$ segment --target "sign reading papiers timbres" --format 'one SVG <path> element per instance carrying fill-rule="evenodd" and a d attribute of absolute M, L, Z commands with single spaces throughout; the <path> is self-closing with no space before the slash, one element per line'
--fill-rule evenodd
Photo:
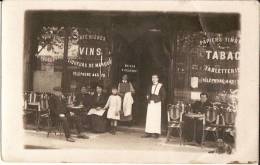
<path fill-rule="evenodd" d="M 210 86 L 214 85 L 214 89 L 224 90 L 227 88 L 237 88 L 238 84 L 239 64 L 238 66 L 240 56 L 239 45 L 240 41 L 239 34 L 235 32 L 225 33 L 227 34 L 211 33 L 199 33 L 198 36 L 199 42 L 193 42 L 193 46 L 197 48 L 196 60 L 192 60 L 192 64 L 198 67 L 193 71 L 192 75 L 198 77 L 199 81 L 198 80 L 199 85 L 197 86 L 203 88 L 212 89 Z"/>

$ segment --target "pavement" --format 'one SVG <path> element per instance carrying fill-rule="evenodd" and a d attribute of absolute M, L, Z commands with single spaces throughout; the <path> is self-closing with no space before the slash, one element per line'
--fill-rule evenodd
<path fill-rule="evenodd" d="M 65 139 L 64 134 L 60 135 L 58 132 L 57 134 L 51 133 L 47 138 L 47 132 L 45 131 L 25 130 L 25 148 L 32 149 L 93 149 L 112 150 L 110 149 L 119 150 L 148 150 L 157 151 L 155 150 L 162 151 L 160 150 L 167 151 L 186 152 L 207 153 L 213 149 L 207 145 L 202 148 L 201 146 L 185 145 L 180 145 L 178 138 L 173 137 L 170 142 L 166 142 L 166 137 L 162 135 L 159 139 L 149 138 L 140 138 L 143 134 L 143 128 L 134 128 L 120 127 L 116 135 L 113 135 L 109 133 L 99 133 L 99 134 L 87 132 L 85 133 L 90 139 L 78 139 L 74 133 L 72 136 L 77 142 L 67 142 Z"/>

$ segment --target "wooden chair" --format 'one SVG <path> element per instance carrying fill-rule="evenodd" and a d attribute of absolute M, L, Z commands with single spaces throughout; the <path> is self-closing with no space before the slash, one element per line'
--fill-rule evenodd
<path fill-rule="evenodd" d="M 60 135 L 62 135 L 63 128 L 62 121 L 55 121 L 58 123 L 54 123 L 54 121 L 52 121 L 51 114 L 51 110 L 49 107 L 48 111 L 49 109 L 48 113 L 49 111 L 48 115 L 47 124 L 48 129 L 47 132 L 47 137 L 49 137 L 50 133 L 51 133 L 53 132 L 56 136 L 57 131 L 59 134 Z M 49 95 L 48 100 L 50 97 Z"/>
<path fill-rule="evenodd" d="M 26 124 L 27 117 L 30 115 L 34 115 L 35 116 L 34 121 L 35 126 L 39 125 L 38 124 L 38 112 L 40 111 L 40 107 L 39 96 L 36 92 L 25 92 L 24 95 L 24 119 Z"/>
<path fill-rule="evenodd" d="M 74 94 L 70 93 L 67 97 L 67 103 L 68 105 L 72 105 L 75 101 L 76 97 Z"/>
<path fill-rule="evenodd" d="M 180 146 L 182 143 L 182 129 L 183 125 L 182 116 L 184 112 L 184 106 L 181 105 L 183 104 L 179 104 L 175 105 L 169 104 L 167 108 L 168 114 L 168 129 L 166 142 L 169 142 L 170 140 L 173 129 L 177 129 L 178 131 L 180 142 Z"/>
<path fill-rule="evenodd" d="M 235 137 L 236 133 L 235 129 L 235 125 L 236 111 L 233 109 L 228 108 L 224 115 L 225 122 L 224 133 L 224 134 L 228 134 L 234 137 Z"/>
<path fill-rule="evenodd" d="M 48 126 L 49 117 L 50 119 L 50 115 L 49 102 L 48 104 L 49 99 L 49 95 L 46 93 L 42 93 L 40 96 L 40 108 L 37 114 L 37 130 L 41 129 L 40 128 L 41 121 L 45 120 L 46 122 L 47 120 L 47 124 Z"/>
<path fill-rule="evenodd" d="M 207 135 L 208 131 L 209 132 L 213 133 L 215 140 L 215 142 L 218 138 L 218 126 L 219 122 L 218 124 L 219 119 L 218 121 L 219 115 L 217 113 L 217 107 L 213 106 L 215 107 L 208 107 L 206 111 L 205 116 L 203 119 L 203 131 L 201 144 L 202 146 L 205 142 Z"/>

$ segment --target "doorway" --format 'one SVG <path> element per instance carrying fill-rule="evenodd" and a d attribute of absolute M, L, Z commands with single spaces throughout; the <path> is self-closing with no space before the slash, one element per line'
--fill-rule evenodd
<path fill-rule="evenodd" d="M 136 65 L 138 72 L 135 76 L 128 75 L 130 80 L 134 86 L 136 92 L 134 96 L 133 114 L 134 126 L 143 127 L 145 126 L 147 105 L 146 97 L 148 90 L 148 88 L 151 84 L 151 77 L 153 73 L 157 73 L 160 77 L 160 81 L 164 86 L 167 92 L 168 84 L 168 71 L 169 61 L 163 50 L 163 37 L 161 32 L 153 32 L 147 31 L 131 42 L 125 43 L 127 48 L 123 51 L 121 55 L 123 56 L 123 61 L 127 63 L 132 63 Z M 162 122 L 163 128 L 167 121 L 165 107 L 162 111 Z"/>

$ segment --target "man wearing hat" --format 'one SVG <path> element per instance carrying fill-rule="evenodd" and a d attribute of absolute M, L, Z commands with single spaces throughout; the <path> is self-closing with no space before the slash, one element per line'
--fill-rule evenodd
<path fill-rule="evenodd" d="M 77 119 L 77 116 L 67 110 L 66 106 L 66 102 L 64 97 L 61 91 L 61 88 L 59 87 L 54 87 L 53 90 L 54 90 L 53 94 L 55 94 L 50 97 L 49 103 L 50 107 L 50 115 L 51 119 L 56 125 L 57 121 L 62 121 L 64 131 L 65 135 L 67 141 L 71 142 L 75 142 L 75 140 L 71 137 L 70 130 L 70 126 L 71 122 L 75 122 L 76 127 L 78 134 L 77 138 L 82 138 L 87 139 L 88 137 L 82 134 L 81 129 L 82 131 L 80 120 Z"/>

